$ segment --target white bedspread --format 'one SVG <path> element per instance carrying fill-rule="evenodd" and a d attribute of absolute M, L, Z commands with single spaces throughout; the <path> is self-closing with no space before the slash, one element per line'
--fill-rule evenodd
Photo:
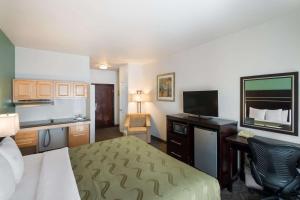
<path fill-rule="evenodd" d="M 33 154 L 35 155 L 25 156 L 23 157 L 24 163 L 24 174 L 23 174 L 21 182 L 17 185 L 16 190 L 11 200 L 32 200 L 36 199 L 36 194 L 39 181 L 40 173 L 42 162 L 43 154 Z"/>
<path fill-rule="evenodd" d="M 80 200 L 79 192 L 78 191 L 76 181 L 72 169 L 68 152 L 68 148 L 64 148 L 43 153 L 29 156 L 25 159 L 25 172 L 20 184 L 19 184 L 12 200 L 76 200 Z"/>

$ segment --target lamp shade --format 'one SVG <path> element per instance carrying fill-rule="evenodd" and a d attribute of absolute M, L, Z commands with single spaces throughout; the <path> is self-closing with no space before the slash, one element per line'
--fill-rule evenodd
<path fill-rule="evenodd" d="M 19 130 L 20 129 L 19 122 L 19 117 L 17 113 L 12 113 L 14 114 L 1 114 L 0 117 L 0 137 L 3 137 L 15 135 Z"/>
<path fill-rule="evenodd" d="M 149 102 L 150 100 L 150 95 L 142 93 L 143 94 L 137 93 L 135 94 L 130 94 L 129 99 L 129 101 L 134 102 Z"/>

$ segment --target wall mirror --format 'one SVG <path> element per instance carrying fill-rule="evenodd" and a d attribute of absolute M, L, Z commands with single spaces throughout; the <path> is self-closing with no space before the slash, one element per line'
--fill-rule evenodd
<path fill-rule="evenodd" d="M 241 102 L 240 115 L 240 125 L 243 127 L 253 128 L 263 130 L 275 132 L 292 135 L 298 135 L 298 72 L 294 72 L 290 73 L 286 73 L 254 76 L 241 77 L 240 81 L 241 91 L 240 104 Z"/>

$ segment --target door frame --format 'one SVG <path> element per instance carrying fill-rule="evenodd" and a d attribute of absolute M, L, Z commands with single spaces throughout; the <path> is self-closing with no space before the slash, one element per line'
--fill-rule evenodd
<path fill-rule="evenodd" d="M 95 130 L 97 126 L 96 125 L 96 91 L 97 93 L 96 86 L 99 85 L 108 85 L 113 87 L 113 94 L 112 92 L 113 96 L 113 101 L 112 105 L 113 109 L 112 117 L 113 125 L 112 127 L 116 126 L 115 125 L 115 102 L 116 104 L 115 99 L 115 84 L 103 83 L 92 83 L 90 84 L 95 86 L 95 112 L 94 110 L 95 116 L 95 120 L 94 118 L 95 126 Z"/>

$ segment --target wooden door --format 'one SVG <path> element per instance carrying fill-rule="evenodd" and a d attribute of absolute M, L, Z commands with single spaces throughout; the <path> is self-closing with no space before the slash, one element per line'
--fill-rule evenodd
<path fill-rule="evenodd" d="M 87 97 L 87 93 L 88 85 L 85 83 L 74 83 L 73 85 L 73 89 L 74 89 L 73 93 L 75 97 Z"/>
<path fill-rule="evenodd" d="M 55 94 L 56 98 L 68 98 L 72 97 L 72 88 L 71 90 L 72 85 L 71 82 L 63 81 L 56 81 L 55 84 Z"/>
<path fill-rule="evenodd" d="M 95 87 L 95 127 L 97 128 L 110 127 L 114 126 L 114 85 L 110 84 L 96 84 Z"/>
<path fill-rule="evenodd" d="M 13 93 L 14 101 L 21 100 L 28 100 L 35 99 L 36 97 L 36 81 L 32 80 L 14 80 L 13 83 Z"/>
<path fill-rule="evenodd" d="M 53 99 L 53 89 L 54 91 L 53 85 L 53 81 L 37 81 L 36 85 L 37 89 L 37 98 L 40 99 Z"/>

